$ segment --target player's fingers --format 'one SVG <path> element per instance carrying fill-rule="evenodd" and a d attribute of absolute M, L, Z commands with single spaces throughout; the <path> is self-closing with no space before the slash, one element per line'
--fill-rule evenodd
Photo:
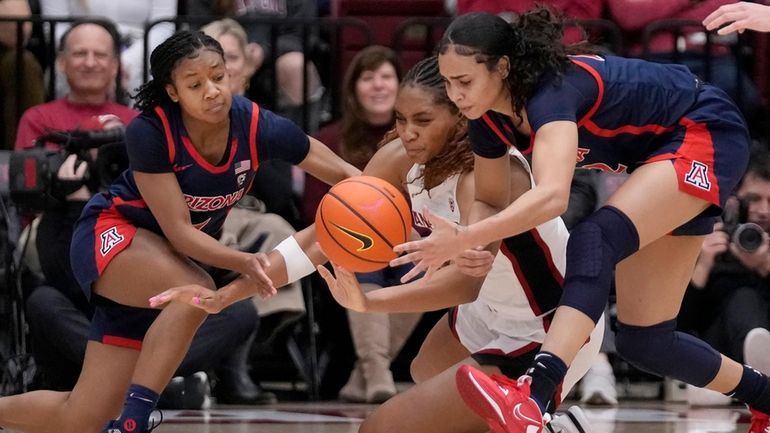
<path fill-rule="evenodd" d="M 735 9 L 734 5 L 723 5 L 714 11 L 706 17 L 703 21 L 704 26 L 709 30 L 716 28 L 723 23 L 724 15 L 730 12 Z"/>
<path fill-rule="evenodd" d="M 149 303 L 151 308 L 155 308 L 164 305 L 170 301 L 171 301 L 172 297 L 169 293 L 171 291 L 166 291 L 162 293 L 149 298 Z"/>
<path fill-rule="evenodd" d="M 728 25 L 721 28 L 717 31 L 717 34 L 722 35 L 726 35 L 735 32 L 741 33 L 745 28 L 746 23 L 742 20 L 738 21 L 735 21 Z"/>
<path fill-rule="evenodd" d="M 268 287 L 274 290 L 272 281 L 265 272 L 263 268 L 257 268 L 253 270 L 253 277 L 258 284 L 264 287 Z"/>
<path fill-rule="evenodd" d="M 327 285 L 331 287 L 335 282 L 335 278 L 327 268 L 323 266 L 319 265 L 316 268 L 320 276 L 324 279 L 327 284 Z"/>
<path fill-rule="evenodd" d="M 415 263 L 421 261 L 421 254 L 418 252 L 412 252 L 414 253 L 405 254 L 394 259 L 389 262 L 390 267 L 394 267 L 411 263 Z"/>
<path fill-rule="evenodd" d="M 424 272 L 428 270 L 421 262 L 417 264 L 400 279 L 401 283 L 407 283 L 421 275 Z"/>
<path fill-rule="evenodd" d="M 393 248 L 393 251 L 398 254 L 411 252 L 420 250 L 424 244 L 424 240 L 416 240 L 407 242 L 397 245 Z"/>
<path fill-rule="evenodd" d="M 259 262 L 263 268 L 268 269 L 271 265 L 271 264 L 267 255 L 263 253 L 255 253 L 256 257 Z"/>

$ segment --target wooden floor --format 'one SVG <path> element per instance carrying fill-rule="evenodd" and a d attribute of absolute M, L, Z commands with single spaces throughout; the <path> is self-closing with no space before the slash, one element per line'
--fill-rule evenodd
<path fill-rule="evenodd" d="M 333 403 L 286 403 L 272 406 L 247 407 L 224 406 L 204 411 L 163 411 L 164 422 L 152 433 L 356 433 L 360 421 L 376 406 Z M 646 401 L 642 402 L 624 402 L 617 408 L 583 407 L 593 426 L 593 433 L 748 433 L 749 412 L 740 406 L 709 408 L 691 408 L 684 404 L 666 404 Z M 569 407 L 572 403 L 567 401 L 563 407 Z"/>

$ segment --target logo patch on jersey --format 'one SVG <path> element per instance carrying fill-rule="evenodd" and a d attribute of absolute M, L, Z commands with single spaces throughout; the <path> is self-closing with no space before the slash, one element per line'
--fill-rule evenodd
<path fill-rule="evenodd" d="M 175 172 L 180 172 L 185 170 L 193 166 L 193 164 L 189 164 L 183 165 L 173 164 L 172 169 Z"/>
<path fill-rule="evenodd" d="M 698 161 L 692 161 L 690 171 L 685 176 L 684 181 L 696 187 L 707 191 L 711 191 L 711 183 L 708 177 L 708 166 Z"/>
<path fill-rule="evenodd" d="M 236 175 L 238 175 L 243 172 L 246 171 L 250 170 L 251 166 L 251 164 L 250 160 L 241 160 L 243 161 L 239 161 L 234 164 L 234 170 Z"/>
<path fill-rule="evenodd" d="M 100 233 L 101 244 L 100 248 L 100 252 L 102 256 L 106 256 L 113 248 L 121 243 L 125 240 L 124 236 L 118 233 L 117 227 L 112 227 Z"/>
<path fill-rule="evenodd" d="M 243 186 L 244 183 L 247 175 L 246 173 L 242 173 L 237 176 L 237 183 L 239 187 Z"/>
<path fill-rule="evenodd" d="M 577 150 L 577 162 L 581 162 L 585 160 L 586 155 L 590 154 L 590 149 L 586 148 L 580 148 L 580 146 Z"/>
<path fill-rule="evenodd" d="M 453 198 L 451 197 L 449 197 L 448 200 L 449 207 L 451 212 L 454 212 L 455 210 L 455 202 Z"/>
<path fill-rule="evenodd" d="M 365 251 L 371 248 L 374 243 L 371 237 L 333 223 L 336 228 L 352 238 L 355 239 L 361 243 L 361 246 L 355 251 L 360 252 Z"/>

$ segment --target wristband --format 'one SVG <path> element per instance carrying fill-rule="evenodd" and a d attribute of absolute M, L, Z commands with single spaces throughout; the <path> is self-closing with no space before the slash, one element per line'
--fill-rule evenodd
<path fill-rule="evenodd" d="M 316 270 L 313 264 L 299 245 L 293 236 L 289 236 L 274 248 L 283 256 L 285 262 L 288 281 L 287 284 L 294 282 L 310 274 Z"/>

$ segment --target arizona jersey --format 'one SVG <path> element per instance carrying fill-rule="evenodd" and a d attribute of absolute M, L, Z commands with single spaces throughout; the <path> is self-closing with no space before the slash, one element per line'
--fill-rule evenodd
<path fill-rule="evenodd" d="M 703 84 L 685 66 L 653 63 L 642 60 L 610 56 L 586 55 L 570 57 L 571 61 L 562 75 L 544 77 L 526 103 L 526 111 L 533 135 L 545 124 L 554 121 L 573 121 L 579 126 L 579 148 L 576 165 L 581 168 L 592 168 L 615 172 L 630 172 L 640 164 L 663 150 L 667 137 L 694 105 Z M 472 141 L 476 154 L 488 157 L 498 157 L 504 154 L 506 145 L 516 145 L 524 153 L 531 151 L 532 140 L 528 143 L 506 142 L 501 135 L 494 133 L 495 128 L 513 128 L 509 118 L 498 113 L 489 112 L 481 118 L 471 121 Z"/>
<path fill-rule="evenodd" d="M 180 109 L 176 103 L 158 107 L 151 113 L 144 113 L 131 122 L 126 131 L 126 140 L 130 166 L 112 186 L 106 196 L 127 219 L 138 226 L 160 233 L 160 227 L 140 195 L 133 176 L 134 171 L 150 173 L 174 173 L 184 196 L 193 225 L 210 235 L 217 235 L 230 208 L 249 190 L 260 162 L 276 158 L 296 165 L 306 157 L 309 147 L 308 136 L 290 121 L 260 107 L 246 98 L 235 95 L 230 113 L 230 132 L 227 149 L 222 160 L 217 164 L 211 164 L 202 157 L 189 139 L 182 121 Z"/>
<path fill-rule="evenodd" d="M 557 306 L 562 293 L 563 278 L 566 261 L 566 249 L 568 234 L 566 227 L 560 218 L 555 218 L 527 232 L 504 239 L 492 267 L 483 284 L 476 303 L 484 303 L 484 310 L 520 320 L 532 319 L 548 313 Z M 427 222 L 421 212 L 424 208 L 453 222 L 460 223 L 460 214 L 457 202 L 457 186 L 461 174 L 455 174 L 430 190 L 425 190 L 422 175 L 423 165 L 415 164 L 409 171 L 406 179 L 412 208 L 415 229 L 424 236 L 430 233 Z M 518 150 L 511 148 L 509 153 L 518 159 L 530 173 L 529 165 Z M 510 333 L 510 330 L 498 329 L 502 333 Z M 488 325 L 493 326 L 491 320 Z"/>

